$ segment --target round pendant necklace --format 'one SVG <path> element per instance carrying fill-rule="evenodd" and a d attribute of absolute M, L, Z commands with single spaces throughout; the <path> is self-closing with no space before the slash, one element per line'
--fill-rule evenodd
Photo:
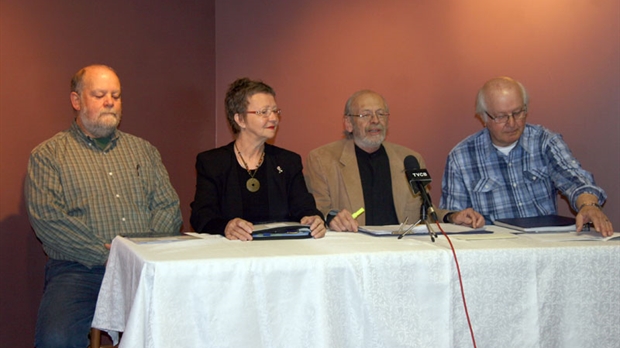
<path fill-rule="evenodd" d="M 235 142 L 234 146 L 240 158 L 244 165 L 246 170 L 251 177 L 246 181 L 246 187 L 251 193 L 257 192 L 260 188 L 260 184 L 259 180 L 255 178 L 258 169 L 262 164 L 264 159 L 265 151 L 262 152 L 261 157 L 257 166 L 255 170 L 250 170 L 248 165 L 244 159 Z"/>

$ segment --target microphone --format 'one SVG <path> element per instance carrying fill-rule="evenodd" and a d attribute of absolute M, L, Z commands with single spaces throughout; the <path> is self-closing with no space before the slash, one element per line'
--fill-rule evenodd
<path fill-rule="evenodd" d="M 405 158 L 404 163 L 405 170 L 407 178 L 413 190 L 416 194 L 420 192 L 420 188 L 425 186 L 432 182 L 430 175 L 426 169 L 421 169 L 418 161 L 416 157 L 412 155 L 410 155 Z"/>
<path fill-rule="evenodd" d="M 426 169 L 421 169 L 419 162 L 416 157 L 412 155 L 408 155 L 404 160 L 405 174 L 410 185 L 415 194 L 420 193 L 423 201 L 422 209 L 429 213 L 434 220 L 438 221 L 437 215 L 432 205 L 431 197 L 427 193 L 425 188 L 432 180 L 429 173 Z"/>

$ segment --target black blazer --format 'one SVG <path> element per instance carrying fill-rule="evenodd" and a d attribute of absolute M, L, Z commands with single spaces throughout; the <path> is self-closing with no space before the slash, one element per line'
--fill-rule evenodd
<path fill-rule="evenodd" d="M 224 234 L 224 229 L 229 221 L 238 217 L 243 218 L 243 208 L 240 198 L 245 187 L 240 187 L 236 166 L 238 166 L 234 150 L 234 141 L 225 146 L 207 151 L 198 154 L 196 163 L 197 181 L 195 197 L 191 205 L 192 212 L 190 222 L 196 232 L 205 232 L 215 234 Z M 313 196 L 308 192 L 302 172 L 303 168 L 301 158 L 298 154 L 269 144 L 265 144 L 265 156 L 260 169 L 265 170 L 268 178 L 269 216 L 271 221 L 300 221 L 302 217 L 317 215 L 323 217 L 322 213 L 317 209 Z"/>

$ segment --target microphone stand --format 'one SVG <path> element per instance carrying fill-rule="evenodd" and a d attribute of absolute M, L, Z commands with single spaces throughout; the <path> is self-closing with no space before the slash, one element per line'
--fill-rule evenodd
<path fill-rule="evenodd" d="M 424 222 L 426 226 L 432 242 L 435 242 L 436 236 L 436 234 L 429 223 L 428 219 L 427 210 L 432 212 L 433 214 L 435 210 L 431 207 L 433 206 L 427 207 L 428 202 L 426 201 L 422 204 L 421 209 L 421 221 L 423 221 Z"/>
<path fill-rule="evenodd" d="M 398 239 L 401 239 L 411 231 L 412 231 L 414 227 L 420 224 L 420 223 L 424 220 L 420 219 L 415 223 L 413 224 L 398 236 Z M 405 221 L 407 221 L 408 217 L 407 218 Z"/>
<path fill-rule="evenodd" d="M 399 235 L 398 239 L 401 239 L 411 231 L 413 231 L 414 227 L 419 225 L 423 222 L 425 224 L 430 236 L 432 242 L 435 242 L 435 240 L 437 236 L 433 229 L 432 229 L 430 224 L 429 224 L 427 212 L 427 205 L 425 201 L 421 206 L 420 217 L 420 219 L 409 228 L 405 230 L 402 234 Z M 432 210 L 433 209 L 431 205 L 430 210 Z"/>

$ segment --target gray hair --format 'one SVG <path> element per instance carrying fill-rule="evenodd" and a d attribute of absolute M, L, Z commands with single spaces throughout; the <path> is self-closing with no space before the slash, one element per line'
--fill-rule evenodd
<path fill-rule="evenodd" d="M 95 64 L 84 67 L 75 73 L 71 80 L 70 89 L 71 87 L 71 92 L 76 92 L 80 96 L 83 89 L 84 76 L 88 69 L 97 67 L 101 68 L 105 68 L 111 71 L 118 77 L 118 75 L 114 69 L 106 65 L 100 64 Z"/>
<path fill-rule="evenodd" d="M 513 79 L 509 77 L 499 77 L 488 81 L 479 89 L 476 100 L 476 114 L 480 116 L 485 124 L 488 120 L 487 113 L 486 96 L 486 92 L 492 88 L 505 88 L 506 85 L 509 84 L 517 85 L 521 91 L 521 95 L 525 108 L 527 108 L 529 101 L 529 95 L 526 89 L 520 82 Z"/>

